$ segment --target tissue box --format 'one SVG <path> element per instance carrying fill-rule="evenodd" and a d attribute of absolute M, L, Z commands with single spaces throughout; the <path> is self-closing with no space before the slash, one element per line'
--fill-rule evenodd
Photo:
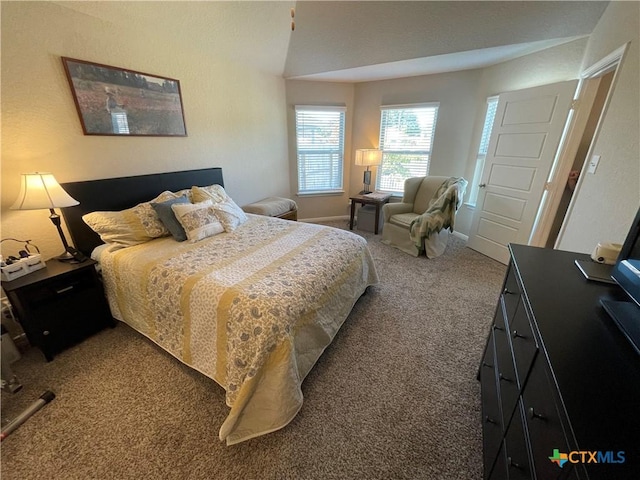
<path fill-rule="evenodd" d="M 1 277 L 3 281 L 10 281 L 28 274 L 43 268 L 46 266 L 40 254 L 34 254 L 20 260 L 12 264 L 1 267 Z"/>

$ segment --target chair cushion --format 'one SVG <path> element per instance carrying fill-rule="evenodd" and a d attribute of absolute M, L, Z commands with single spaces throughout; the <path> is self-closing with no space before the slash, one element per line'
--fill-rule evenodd
<path fill-rule="evenodd" d="M 278 216 L 297 209 L 297 205 L 296 202 L 290 199 L 278 197 L 269 197 L 257 202 L 242 207 L 245 212 L 261 215 L 272 216 Z"/>
<path fill-rule="evenodd" d="M 407 213 L 398 214 L 390 216 L 389 222 L 395 225 L 409 229 L 411 224 L 414 219 L 421 215 L 411 212 Z"/>

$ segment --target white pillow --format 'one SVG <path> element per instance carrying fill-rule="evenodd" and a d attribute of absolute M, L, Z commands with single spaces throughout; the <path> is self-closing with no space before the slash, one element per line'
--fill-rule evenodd
<path fill-rule="evenodd" d="M 248 218 L 244 211 L 229 197 L 225 201 L 212 204 L 217 216 L 224 227 L 225 231 L 229 232 L 235 230 L 240 225 L 248 220 Z"/>
<path fill-rule="evenodd" d="M 220 221 L 227 232 L 233 231 L 241 224 L 249 220 L 245 213 L 231 198 L 226 192 L 222 186 L 218 185 L 212 185 L 205 187 L 192 186 L 192 198 L 194 203 L 209 200 L 213 202 L 213 206 Z"/>
<path fill-rule="evenodd" d="M 214 235 L 221 233 L 225 230 L 217 216 L 211 200 L 207 200 L 196 204 L 173 204 L 171 207 L 178 221 L 184 228 L 188 241 L 195 242 Z"/>

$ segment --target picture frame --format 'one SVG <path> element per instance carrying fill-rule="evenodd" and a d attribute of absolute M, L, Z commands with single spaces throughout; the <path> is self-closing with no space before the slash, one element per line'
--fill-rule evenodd
<path fill-rule="evenodd" d="M 84 135 L 129 136 L 187 136 L 180 85 L 179 80 L 67 57 L 61 57 L 83 131 Z"/>

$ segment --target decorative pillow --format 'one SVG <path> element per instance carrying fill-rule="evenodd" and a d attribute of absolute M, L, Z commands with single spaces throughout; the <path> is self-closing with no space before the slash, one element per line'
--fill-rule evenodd
<path fill-rule="evenodd" d="M 173 204 L 171 207 L 177 219 L 184 229 L 188 240 L 194 242 L 223 232 L 225 229 L 217 217 L 211 199 L 203 202 L 192 204 Z"/>
<path fill-rule="evenodd" d="M 164 191 L 154 199 L 139 204 L 134 207 L 119 212 L 103 211 L 93 212 L 83 216 L 83 221 L 98 234 L 105 243 L 113 243 L 125 247 L 136 245 L 170 234 L 169 230 L 166 228 L 151 205 L 152 202 L 162 202 L 180 196 L 170 191 Z"/>
<path fill-rule="evenodd" d="M 248 220 L 248 218 L 244 211 L 229 197 L 227 199 L 221 202 L 213 204 L 213 207 L 217 216 L 224 227 L 225 231 L 229 232 L 235 230 L 240 225 Z"/>
<path fill-rule="evenodd" d="M 172 209 L 171 206 L 175 204 L 190 204 L 189 200 L 186 194 L 183 196 L 158 203 L 152 202 L 151 205 L 158 216 L 160 220 L 170 233 L 174 239 L 180 242 L 187 240 L 187 237 L 184 229 L 177 219 L 175 214 Z"/>
<path fill-rule="evenodd" d="M 245 222 L 248 218 L 244 212 L 231 198 L 226 192 L 222 186 L 218 185 L 213 185 L 205 187 L 192 186 L 192 198 L 195 203 L 209 200 L 213 200 L 213 206 L 217 216 L 227 232 L 235 230 L 239 225 Z"/>
<path fill-rule="evenodd" d="M 114 243 L 126 247 L 144 243 L 156 237 L 148 234 L 144 224 L 142 218 L 149 218 L 147 209 L 136 207 L 118 212 L 94 212 L 87 214 L 82 217 L 83 221 L 93 230 L 100 235 L 101 239 L 106 243 Z M 154 210 L 149 205 L 148 209 Z"/>
<path fill-rule="evenodd" d="M 213 185 L 204 187 L 192 186 L 191 191 L 192 199 L 193 203 L 197 203 L 211 199 L 215 203 L 221 202 L 230 197 L 228 195 L 222 186 L 215 184 L 217 185 Z"/>

